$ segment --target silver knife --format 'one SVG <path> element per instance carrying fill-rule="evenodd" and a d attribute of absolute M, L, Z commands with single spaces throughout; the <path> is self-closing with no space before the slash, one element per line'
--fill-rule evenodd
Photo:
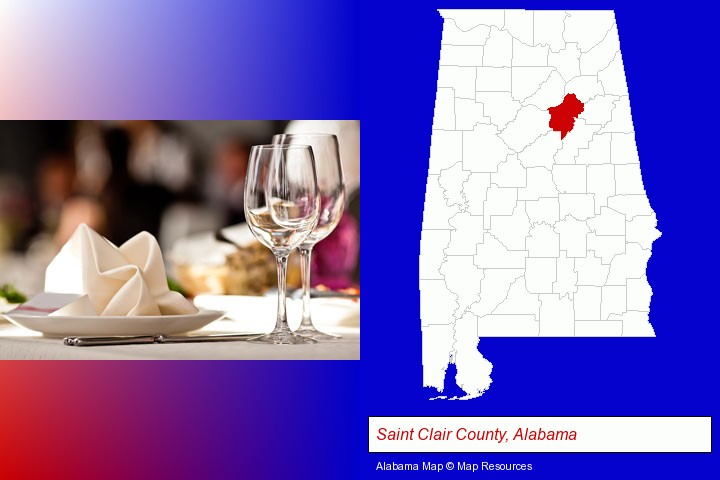
<path fill-rule="evenodd" d="M 310 294 L 311 298 L 329 298 L 352 299 L 359 299 L 361 295 L 330 290 L 321 290 L 311 289 Z M 301 288 L 296 289 L 289 289 L 287 292 L 288 297 L 294 299 L 302 299 L 303 292 Z M 268 297 L 276 297 L 278 293 L 277 288 L 270 288 L 264 295 Z"/>
<path fill-rule="evenodd" d="M 91 337 L 80 336 L 70 337 L 65 337 L 63 340 L 64 345 L 71 346 L 101 346 L 118 345 L 141 344 L 187 343 L 204 342 L 231 341 L 238 341 L 247 340 L 258 337 L 263 334 L 257 333 L 252 334 L 229 334 L 207 335 L 185 336 L 170 336 L 163 334 L 131 336 Z"/>
<path fill-rule="evenodd" d="M 311 298 L 334 298 L 355 299 L 359 299 L 361 295 L 351 293 L 341 292 L 329 290 L 318 290 L 312 289 L 310 293 Z M 295 299 L 302 299 L 302 289 L 298 289 L 292 292 L 291 297 Z"/>

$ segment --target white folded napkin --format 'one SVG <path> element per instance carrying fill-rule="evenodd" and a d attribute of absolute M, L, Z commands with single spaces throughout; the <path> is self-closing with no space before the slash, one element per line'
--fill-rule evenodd
<path fill-rule="evenodd" d="M 140 233 L 118 247 L 83 223 L 76 230 L 47 268 L 45 280 L 45 292 L 79 294 L 84 295 L 53 314 L 56 315 L 143 316 L 192 314 L 198 312 L 197 308 L 180 294 L 169 290 L 161 252 L 156 239 L 146 231 Z"/>

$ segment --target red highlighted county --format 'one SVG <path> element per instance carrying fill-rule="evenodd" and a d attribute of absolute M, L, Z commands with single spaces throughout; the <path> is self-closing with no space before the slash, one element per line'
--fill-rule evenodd
<path fill-rule="evenodd" d="M 573 93 L 569 93 L 564 98 L 562 103 L 558 106 L 547 108 L 551 116 L 549 125 L 552 130 L 561 132 L 561 140 L 573 129 L 575 120 L 584 110 L 584 104 Z"/>

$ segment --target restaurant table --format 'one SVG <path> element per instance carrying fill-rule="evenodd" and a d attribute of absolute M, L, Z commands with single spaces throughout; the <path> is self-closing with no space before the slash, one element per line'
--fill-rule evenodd
<path fill-rule="evenodd" d="M 197 360 L 231 360 L 358 360 L 360 355 L 359 338 L 359 327 L 338 326 L 333 328 L 326 328 L 326 332 L 340 334 L 343 338 L 313 344 L 291 345 L 278 345 L 256 344 L 240 341 L 191 343 L 77 347 L 64 345 L 62 339 L 46 337 L 0 319 L 0 359 L 31 360 L 169 360 L 174 359 Z M 226 319 L 217 321 L 194 333 L 205 334 L 244 332 L 236 322 Z"/>

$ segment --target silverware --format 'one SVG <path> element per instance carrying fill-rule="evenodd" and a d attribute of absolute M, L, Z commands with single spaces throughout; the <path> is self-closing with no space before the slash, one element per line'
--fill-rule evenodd
<path fill-rule="evenodd" d="M 359 294 L 354 294 L 329 290 L 321 290 L 311 289 L 310 294 L 310 298 L 334 298 L 355 299 L 359 299 Z M 297 289 L 291 293 L 290 297 L 294 299 L 302 299 L 302 289 Z"/>
<path fill-rule="evenodd" d="M 190 343 L 228 341 L 237 341 L 248 340 L 262 335 L 257 333 L 255 334 L 229 334 L 207 335 L 185 336 L 170 336 L 162 334 L 150 335 L 128 336 L 94 337 L 65 337 L 63 340 L 64 345 L 71 346 L 99 346 L 118 345 L 139 344 Z"/>
<path fill-rule="evenodd" d="M 311 289 L 310 294 L 311 298 L 332 298 L 355 299 L 359 299 L 361 295 L 329 290 L 321 290 Z M 301 299 L 303 294 L 302 289 L 288 289 L 288 297 L 294 299 Z M 265 294 L 265 296 L 277 296 L 277 288 L 270 288 Z"/>

